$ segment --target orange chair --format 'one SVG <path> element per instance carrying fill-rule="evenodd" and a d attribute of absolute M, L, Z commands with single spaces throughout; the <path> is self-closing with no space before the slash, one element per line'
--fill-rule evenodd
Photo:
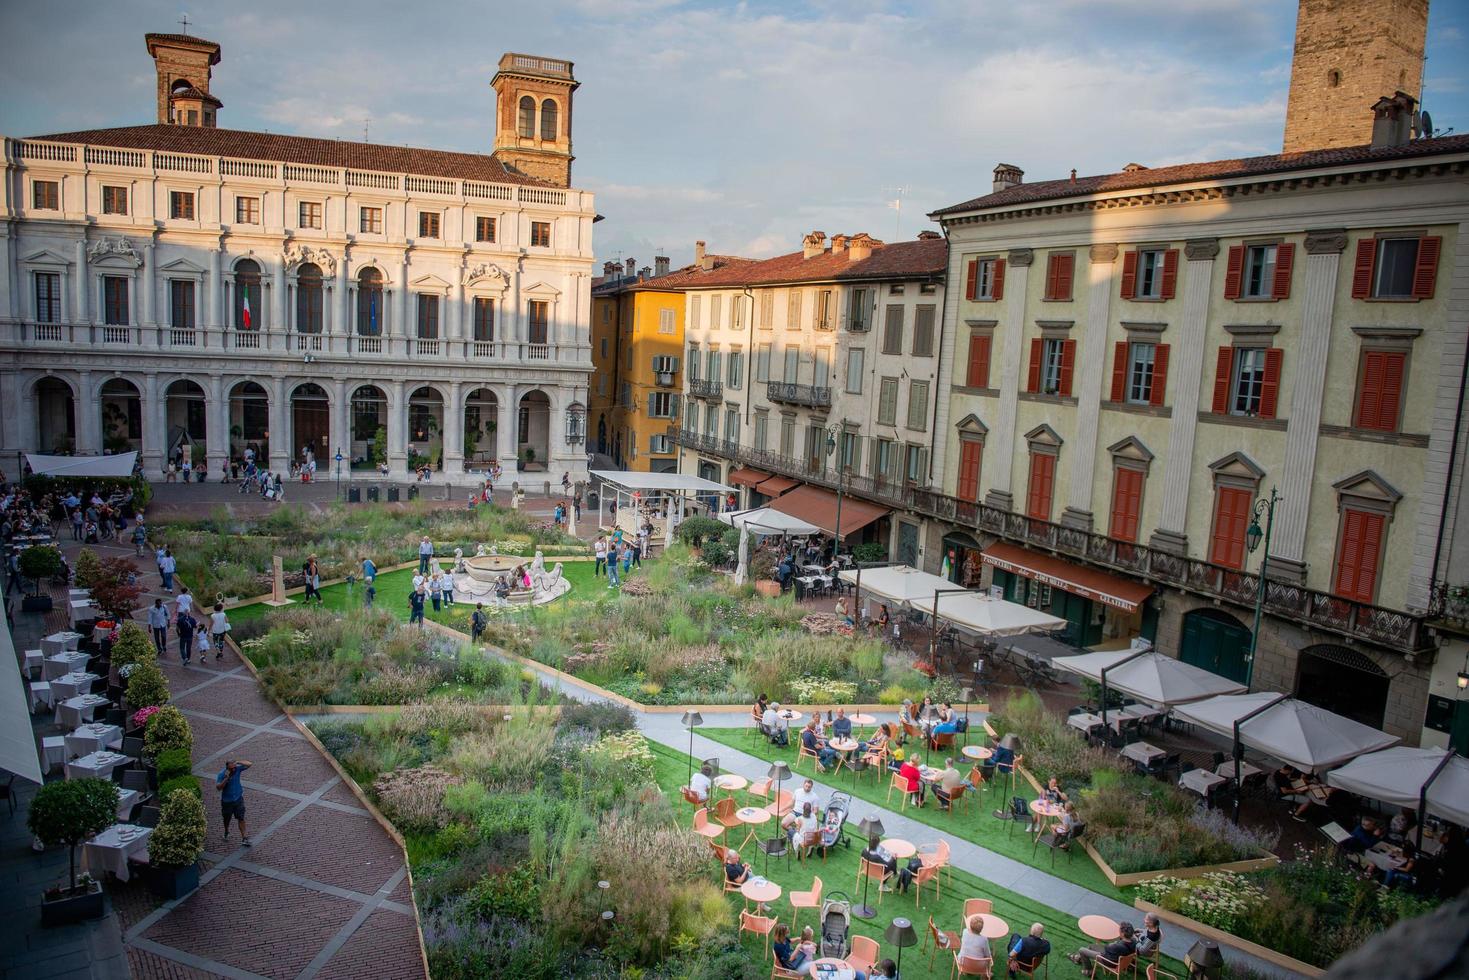
<path fill-rule="evenodd" d="M 802 758 L 810 758 L 812 761 L 812 774 L 821 771 L 818 754 L 815 750 L 809 749 L 803 743 L 798 740 L 798 751 L 796 759 L 792 764 L 792 770 L 799 770 Z"/>
<path fill-rule="evenodd" d="M 797 860 L 804 860 L 814 848 L 819 847 L 821 840 L 821 831 L 817 830 L 804 835 L 796 847 L 796 854 Z M 825 862 L 825 853 L 823 849 L 822 856 Z"/>
<path fill-rule="evenodd" d="M 808 980 L 810 974 L 804 973 L 800 973 L 784 969 L 778 963 L 773 961 L 771 976 L 772 980 Z"/>
<path fill-rule="evenodd" d="M 1011 956 L 1008 960 L 1008 967 L 1014 973 L 1029 977 L 1033 980 L 1037 969 L 1043 969 L 1043 980 L 1049 980 L 1048 955 L 1039 958 L 1029 966 Z M 1161 975 L 1172 980 L 1180 980 L 1180 978 L 1165 974 Z"/>
<path fill-rule="evenodd" d="M 943 869 L 947 878 L 952 882 L 951 849 L 947 841 L 940 839 L 931 850 L 921 850 L 917 856 L 925 866 L 931 865 Z"/>
<path fill-rule="evenodd" d="M 765 777 L 750 784 L 747 791 L 750 795 L 762 798 L 768 798 L 773 781 L 770 777 Z"/>
<path fill-rule="evenodd" d="M 727 863 L 727 848 L 711 839 L 708 842 L 711 849 L 721 865 Z"/>
<path fill-rule="evenodd" d="M 940 868 L 936 866 L 926 866 L 919 868 L 913 877 L 911 882 L 915 895 L 915 906 L 921 905 L 921 897 L 923 885 L 932 882 L 937 895 L 941 895 L 941 883 L 939 879 Z"/>
<path fill-rule="evenodd" d="M 975 764 L 971 769 L 968 775 L 968 781 L 975 792 L 979 791 L 985 782 L 983 775 L 979 767 Z"/>
<path fill-rule="evenodd" d="M 725 797 L 717 802 L 714 808 L 714 819 L 727 830 L 743 826 L 743 824 L 735 814 L 737 807 L 733 797 Z"/>
<path fill-rule="evenodd" d="M 715 840 L 724 836 L 727 828 L 710 822 L 707 808 L 702 808 L 695 812 L 693 828 L 695 832 L 711 840 Z"/>
<path fill-rule="evenodd" d="M 992 977 L 993 958 L 980 958 L 963 956 L 956 952 L 954 956 L 954 966 L 950 976 L 969 976 Z"/>
<path fill-rule="evenodd" d="M 739 933 L 748 932 L 765 937 L 765 955 L 770 956 L 769 948 L 770 936 L 777 922 L 777 918 L 756 915 L 748 911 L 742 910 L 740 916 Z"/>
<path fill-rule="evenodd" d="M 921 740 L 923 736 L 922 730 L 912 723 L 903 722 L 902 727 L 904 732 L 905 740 L 912 739 L 917 739 Z"/>
<path fill-rule="evenodd" d="M 683 786 L 679 789 L 684 800 L 697 808 L 704 806 L 706 801 L 702 800 L 687 786 Z"/>
<path fill-rule="evenodd" d="M 845 958 L 848 964 L 856 970 L 866 973 L 871 973 L 880 956 L 880 947 L 876 941 L 866 936 L 854 935 L 851 940 L 851 948 L 849 954 Z"/>
<path fill-rule="evenodd" d="M 955 743 L 955 735 L 951 732 L 943 732 L 941 733 L 934 733 L 929 740 L 929 746 L 931 751 L 942 751 L 946 749 L 952 749 Z"/>
<path fill-rule="evenodd" d="M 957 932 L 942 930 L 937 927 L 931 914 L 928 921 L 928 932 L 924 942 L 926 948 L 931 942 L 932 946 L 929 950 L 929 969 L 933 970 L 933 962 L 938 950 L 951 951 L 956 950 L 960 947 L 961 939 Z"/>
<path fill-rule="evenodd" d="M 782 789 L 778 793 L 776 800 L 765 808 L 777 818 L 783 817 L 791 811 L 794 799 L 792 791 Z"/>
<path fill-rule="evenodd" d="M 1155 964 L 1150 964 L 1146 971 L 1147 980 L 1159 980 L 1159 978 L 1167 978 L 1167 980 L 1179 980 L 1178 976 L 1162 970 Z"/>
<path fill-rule="evenodd" d="M 878 903 L 880 906 L 883 892 L 882 886 L 887 874 L 887 868 L 883 865 L 871 862 L 859 857 L 859 865 L 857 879 L 859 885 L 864 877 L 877 881 Z"/>
<path fill-rule="evenodd" d="M 951 816 L 957 809 L 959 805 L 962 801 L 967 809 L 969 802 L 965 796 L 965 792 L 969 787 L 968 783 L 961 782 L 954 787 L 950 794 L 950 804 L 948 810 Z"/>
<path fill-rule="evenodd" d="M 810 908 L 817 911 L 820 907 L 823 885 L 821 878 L 817 875 L 813 880 L 812 888 L 808 891 L 789 891 L 788 896 L 793 912 L 792 931 L 797 931 L 796 925 L 799 919 L 799 911 L 803 908 Z"/>
<path fill-rule="evenodd" d="M 1095 970 L 1099 969 L 1120 979 L 1121 975 L 1125 972 L 1131 971 L 1135 977 L 1137 970 L 1137 953 L 1121 956 L 1117 962 L 1107 960 L 1104 956 L 1099 955 L 1094 959 L 1095 966 L 1093 976 L 1097 975 Z"/>
<path fill-rule="evenodd" d="M 889 789 L 885 801 L 885 805 L 891 796 L 891 792 L 895 789 L 899 790 L 902 795 L 902 808 L 905 809 L 909 799 L 916 795 L 916 794 L 908 789 L 908 783 L 906 779 L 897 773 L 893 773 L 891 779 Z"/>
<path fill-rule="evenodd" d="M 963 913 L 963 918 L 966 923 L 974 914 L 992 914 L 993 906 L 991 900 L 980 898 L 974 898 L 965 901 Z"/>

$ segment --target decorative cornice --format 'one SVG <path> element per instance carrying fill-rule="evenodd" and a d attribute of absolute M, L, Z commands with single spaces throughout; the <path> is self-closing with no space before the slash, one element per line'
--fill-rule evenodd
<path fill-rule="evenodd" d="M 1265 339 L 1272 338 L 1278 334 L 1281 328 L 1280 324 L 1227 324 L 1223 327 L 1230 335 L 1238 339 Z"/>
<path fill-rule="evenodd" d="M 1220 248 L 1218 238 L 1198 238 L 1185 241 L 1185 257 L 1191 261 L 1206 260 L 1211 260 L 1218 256 Z"/>
<path fill-rule="evenodd" d="M 1345 229 L 1332 229 L 1328 230 L 1311 230 L 1307 232 L 1305 242 L 1306 253 L 1314 255 L 1319 254 L 1339 254 L 1345 250 L 1347 243 L 1347 234 Z"/>
<path fill-rule="evenodd" d="M 998 325 L 998 319 L 967 319 L 964 321 L 966 326 L 972 329 L 995 329 Z"/>
<path fill-rule="evenodd" d="M 1009 250 L 1007 258 L 1010 265 L 1019 268 L 1029 267 L 1032 264 L 1034 256 L 1033 249 L 1029 248 L 1018 248 Z"/>
<path fill-rule="evenodd" d="M 1169 326 L 1166 322 L 1151 322 L 1129 321 L 1123 320 L 1120 325 L 1127 333 L 1160 334 Z"/>
<path fill-rule="evenodd" d="M 1118 244 L 1096 244 L 1089 247 L 1089 258 L 1092 263 L 1110 263 L 1115 261 L 1120 251 Z"/>
<path fill-rule="evenodd" d="M 1035 324 L 1043 331 L 1069 331 L 1074 325 L 1075 320 L 1045 320 L 1037 319 Z"/>

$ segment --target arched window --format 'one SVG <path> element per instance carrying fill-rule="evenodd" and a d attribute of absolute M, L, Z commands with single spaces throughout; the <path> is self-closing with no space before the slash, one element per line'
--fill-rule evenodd
<path fill-rule="evenodd" d="M 557 104 L 553 99 L 547 98 L 541 102 L 541 140 L 557 140 L 558 133 Z"/>
<path fill-rule="evenodd" d="M 384 310 L 382 276 L 378 269 L 367 267 L 362 270 L 358 277 L 357 306 L 357 332 L 359 336 L 373 337 L 381 336 Z"/>
<path fill-rule="evenodd" d="M 297 279 L 296 325 L 299 333 L 319 334 L 323 331 L 322 274 L 320 268 L 312 263 L 306 263 L 298 268 Z"/>
<path fill-rule="evenodd" d="M 535 114 L 536 104 L 534 98 L 528 95 L 522 97 L 519 103 L 519 136 L 527 138 L 535 138 Z"/>
<path fill-rule="evenodd" d="M 261 293 L 261 267 L 253 260 L 243 259 L 236 264 L 234 273 L 233 316 L 235 330 L 258 330 L 263 307 Z"/>

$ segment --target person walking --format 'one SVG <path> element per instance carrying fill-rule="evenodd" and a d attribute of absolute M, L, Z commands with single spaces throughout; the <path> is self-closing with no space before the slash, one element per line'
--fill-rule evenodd
<path fill-rule="evenodd" d="M 173 578 L 177 565 L 176 559 L 171 555 L 171 550 L 165 549 L 163 557 L 159 563 L 159 567 L 163 586 L 171 595 L 174 591 Z"/>
<path fill-rule="evenodd" d="M 222 656 L 224 639 L 226 635 L 232 628 L 229 622 L 222 603 L 216 603 L 211 616 L 210 629 L 215 654 L 214 658 L 217 664 Z"/>
<path fill-rule="evenodd" d="M 179 653 L 184 666 L 191 663 L 194 634 L 197 624 L 187 610 L 180 610 L 175 621 L 178 638 Z"/>
<path fill-rule="evenodd" d="M 231 819 L 237 822 L 242 844 L 247 847 L 252 845 L 246 826 L 246 813 L 241 782 L 241 774 L 254 765 L 248 761 L 227 760 L 223 769 L 217 774 L 215 784 L 220 794 L 222 823 L 224 830 L 224 838 L 228 839 Z"/>
<path fill-rule="evenodd" d="M 135 552 L 136 556 L 142 556 L 144 553 L 144 547 L 147 537 L 147 529 L 143 522 L 140 521 L 135 524 L 132 535 L 132 539 L 135 546 Z"/>
<path fill-rule="evenodd" d="M 155 598 L 154 605 L 148 609 L 148 623 L 157 653 L 161 655 L 166 651 L 169 614 L 161 598 Z"/>
<path fill-rule="evenodd" d="M 429 573 L 431 559 L 434 553 L 433 545 L 428 537 L 424 536 L 421 541 L 418 549 L 419 559 L 419 573 L 425 575 Z"/>
<path fill-rule="evenodd" d="M 370 587 L 374 584 L 377 573 L 375 564 L 370 557 L 362 557 L 361 564 L 362 577 L 366 585 Z"/>
<path fill-rule="evenodd" d="M 433 609 L 436 613 L 441 610 L 442 590 L 442 584 L 443 580 L 442 573 L 436 568 L 428 581 L 428 590 Z"/>
<path fill-rule="evenodd" d="M 319 566 L 317 558 L 314 554 L 309 556 L 303 567 L 303 573 L 305 588 L 303 599 L 308 601 L 314 597 L 320 605 L 324 600 L 319 590 L 320 580 Z"/>
<path fill-rule="evenodd" d="M 607 544 L 605 538 L 599 534 L 594 543 L 594 577 L 600 576 L 603 572 L 607 561 Z"/>
<path fill-rule="evenodd" d="M 424 620 L 425 602 L 426 596 L 422 586 L 409 592 L 410 615 L 409 624 L 417 623 L 421 628 Z"/>
<path fill-rule="evenodd" d="M 563 472 L 561 483 L 564 494 L 569 494 L 571 490 L 571 481 L 568 473 Z"/>
<path fill-rule="evenodd" d="M 471 617 L 471 638 L 472 642 L 477 643 L 487 625 L 487 615 L 484 610 L 483 603 L 476 603 L 476 607 Z"/>
<path fill-rule="evenodd" d="M 609 581 L 608 589 L 613 589 L 617 588 L 619 584 L 618 563 L 617 555 L 614 552 L 608 555 L 607 564 L 607 570 Z"/>

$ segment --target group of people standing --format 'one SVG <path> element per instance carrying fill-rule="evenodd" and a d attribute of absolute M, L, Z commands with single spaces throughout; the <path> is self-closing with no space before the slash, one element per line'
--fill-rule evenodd
<path fill-rule="evenodd" d="M 200 664 L 207 662 L 212 651 L 216 663 L 222 659 L 224 639 L 232 628 L 222 603 L 217 602 L 207 617 L 207 630 L 198 617 L 193 597 L 188 588 L 183 587 L 174 601 L 174 608 L 170 611 L 162 597 L 156 597 L 147 614 L 149 629 L 157 652 L 161 657 L 166 651 L 169 628 L 173 628 L 177 634 L 178 652 L 182 663 L 187 666 L 192 662 L 197 642 Z"/>
<path fill-rule="evenodd" d="M 638 533 L 635 539 L 625 536 L 621 528 L 614 529 L 610 536 L 599 534 L 593 545 L 594 563 L 594 576 L 601 576 L 605 573 L 609 580 L 608 589 L 617 587 L 620 583 L 619 565 L 624 576 L 634 567 L 640 567 L 650 541 L 651 525 L 645 525 Z"/>

